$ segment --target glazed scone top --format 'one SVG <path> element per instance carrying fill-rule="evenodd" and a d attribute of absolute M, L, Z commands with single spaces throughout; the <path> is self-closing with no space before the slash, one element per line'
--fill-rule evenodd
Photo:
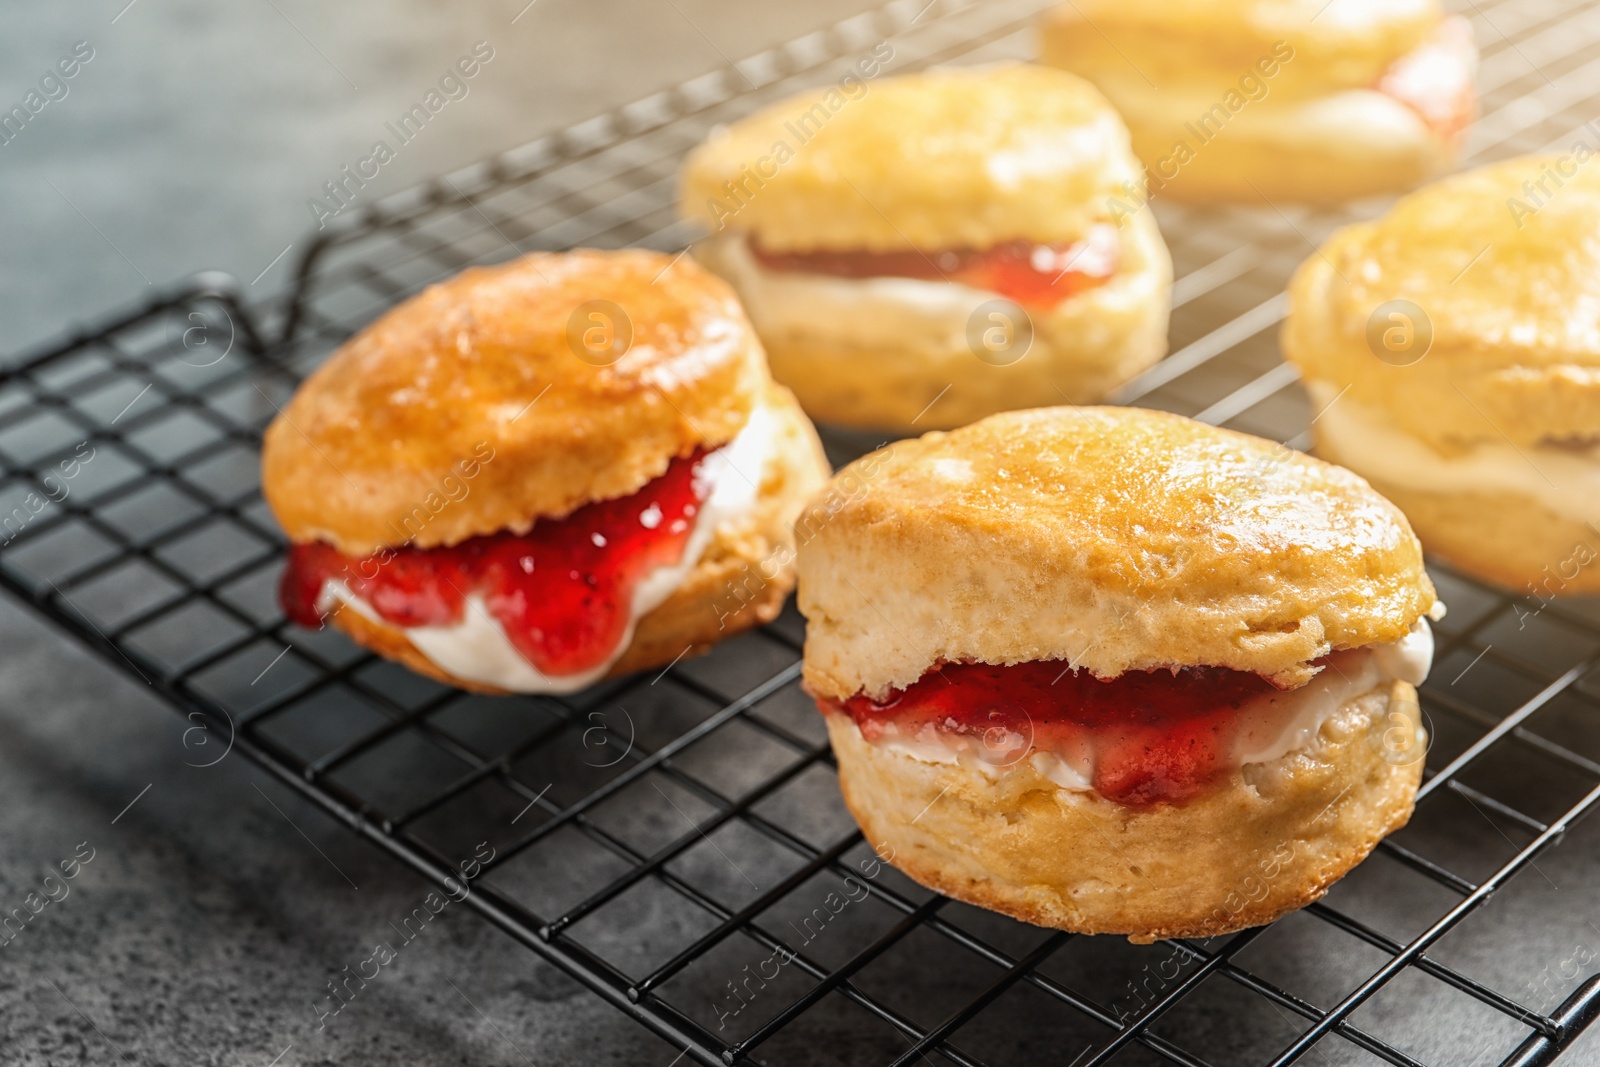
<path fill-rule="evenodd" d="M 821 516 L 826 490 L 800 518 L 799 607 L 808 620 L 804 672 L 812 691 L 836 699 L 906 687 L 939 662 L 967 660 L 1001 664 L 1058 658 L 1105 678 L 1130 670 L 1208 664 L 1260 673 L 1288 686 L 1310 680 L 1310 662 L 1332 650 L 1399 640 L 1435 603 L 1419 545 L 1401 513 L 1355 474 L 1266 441 L 1161 412 L 1111 407 L 1059 408 L 1002 413 L 955 431 L 896 443 L 841 470 L 834 484 L 855 486 Z"/>
<path fill-rule="evenodd" d="M 1285 353 L 1312 379 L 1349 389 L 1348 399 L 1384 412 L 1408 431 L 1446 452 L 1474 442 L 1509 438 L 1519 446 L 1578 440 L 1592 442 L 1600 429 L 1600 171 L 1568 154 L 1517 158 L 1443 179 L 1400 200 L 1385 218 L 1341 229 L 1299 268 L 1290 286 L 1291 308 L 1283 339 Z M 1420 307 L 1432 331 L 1431 349 L 1411 363 L 1415 351 L 1380 359 L 1368 342 L 1369 321 L 1378 307 L 1399 298 Z M 1547 193 L 1525 188 L 1542 180 Z"/>
<path fill-rule="evenodd" d="M 1092 223 L 1108 219 L 1107 198 L 1139 175 L 1122 122 L 1095 87 L 1068 73 L 1032 65 L 1009 65 L 940 70 L 861 83 L 853 98 L 834 88 L 786 99 L 710 136 L 685 162 L 681 194 L 683 215 L 704 220 L 713 231 L 723 227 L 753 234 L 768 249 L 788 251 L 981 249 L 1012 240 L 1052 243 L 1080 240 Z M 778 163 L 780 142 L 793 154 Z M 730 196 L 726 182 L 749 192 Z"/>
<path fill-rule="evenodd" d="M 1094 78 L 1124 78 L 1165 92 L 1189 85 L 1222 91 L 1233 87 L 1259 60 L 1273 58 L 1278 41 L 1286 43 L 1294 52 L 1267 81 L 1272 96 L 1301 95 L 1372 86 L 1395 60 L 1419 47 L 1445 16 L 1438 0 L 1073 0 L 1045 16 L 1045 55 L 1049 61 Z"/>
<path fill-rule="evenodd" d="M 566 515 L 582 503 L 628 495 L 664 472 L 672 458 L 729 441 L 742 427 L 767 380 L 763 352 L 731 289 L 690 261 L 648 252 L 582 250 L 563 254 L 534 254 L 501 266 L 470 269 L 402 303 L 360 332 L 311 375 L 265 432 L 263 456 L 263 493 L 292 542 L 319 540 L 357 557 L 404 542 L 430 548 L 504 530 L 526 531 L 537 517 Z M 600 357 L 581 358 L 583 329 L 604 324 L 574 311 L 595 300 L 612 302 L 631 321 L 632 345 L 611 364 L 605 333 L 590 335 Z M 463 478 L 460 466 L 483 456 L 485 443 L 494 456 Z M 423 506 L 427 522 L 406 524 Z"/>

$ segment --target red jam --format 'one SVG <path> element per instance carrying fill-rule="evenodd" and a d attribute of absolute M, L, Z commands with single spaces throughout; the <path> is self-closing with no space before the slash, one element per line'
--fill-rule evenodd
<path fill-rule="evenodd" d="M 468 594 L 479 593 L 490 616 L 499 622 L 513 646 L 540 671 L 549 676 L 571 675 L 609 663 L 628 629 L 635 587 L 655 568 L 678 563 L 693 530 L 696 515 L 711 486 L 698 474 L 704 451 L 672 461 L 666 472 L 631 496 L 585 505 L 561 520 L 538 520 L 527 534 L 502 533 L 477 537 L 449 547 L 388 549 L 362 560 L 347 556 L 320 542 L 291 545 L 279 599 L 290 620 L 313 629 L 323 625 L 318 605 L 326 581 L 341 580 L 382 619 L 398 627 L 449 626 L 462 622 Z"/>
<path fill-rule="evenodd" d="M 1024 241 L 1007 242 L 984 250 L 962 249 L 925 252 L 915 250 L 888 252 L 847 251 L 773 252 L 751 243 L 752 255 L 769 270 L 823 274 L 848 278 L 897 277 L 933 281 L 949 281 L 998 294 L 1026 306 L 1051 307 L 1087 289 L 1103 284 L 1116 270 L 1119 243 L 1113 226 L 1095 226 L 1085 240 L 1069 245 L 1038 245 Z"/>
<path fill-rule="evenodd" d="M 1230 770 L 1234 742 L 1241 728 L 1241 706 L 1279 690 L 1258 674 L 1214 667 L 1190 667 L 1179 670 L 1131 671 L 1105 681 L 1071 668 L 1064 661 L 1036 661 L 1003 666 L 975 663 L 946 663 L 879 703 L 859 694 L 843 702 L 824 701 L 825 707 L 850 715 L 870 743 L 887 738 L 915 739 L 925 728 L 963 737 L 992 764 L 1009 767 L 1037 751 L 1053 753 L 1093 752 L 1093 788 L 1103 797 L 1134 808 L 1185 801 L 1200 793 L 1213 778 Z"/>

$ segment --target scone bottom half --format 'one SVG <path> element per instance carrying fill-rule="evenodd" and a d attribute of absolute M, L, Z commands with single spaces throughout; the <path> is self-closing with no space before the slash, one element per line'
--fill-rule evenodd
<path fill-rule="evenodd" d="M 826 718 L 846 803 L 877 853 L 929 888 L 1034 923 L 1078 932 L 1122 934 L 1136 941 L 1219 934 L 1266 922 L 1315 900 L 1410 816 L 1428 745 L 1416 694 L 1433 658 L 1428 620 L 1442 615 L 1405 517 L 1355 475 L 1272 443 L 1155 411 L 1058 407 L 998 415 L 961 430 L 894 444 L 842 470 L 797 521 L 800 608 L 807 618 L 804 680 Z"/>
<path fill-rule="evenodd" d="M 267 432 L 263 453 L 264 493 L 292 542 L 279 596 L 290 620 L 314 628 L 328 621 L 371 650 L 449 684 L 484 692 L 568 693 L 608 677 L 672 662 L 776 616 L 793 584 L 792 521 L 829 470 L 814 431 L 789 392 L 769 379 L 759 343 L 728 287 L 693 264 L 652 253 L 579 251 L 470 270 L 403 303 L 356 336 L 306 381 Z"/>

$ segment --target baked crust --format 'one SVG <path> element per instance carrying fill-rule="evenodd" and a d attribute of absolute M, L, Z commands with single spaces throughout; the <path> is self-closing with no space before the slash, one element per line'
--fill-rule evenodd
<path fill-rule="evenodd" d="M 1521 447 L 1572 440 L 1592 441 L 1600 430 L 1600 177 L 1568 155 L 1522 157 L 1450 177 L 1405 197 L 1381 220 L 1344 227 L 1298 269 L 1290 285 L 1290 310 L 1281 334 L 1284 353 L 1307 377 L 1392 420 L 1395 426 L 1447 454 L 1474 443 L 1510 441 Z M 1420 309 L 1431 327 L 1431 347 L 1412 362 L 1417 350 L 1378 358 L 1382 345 L 1369 345 L 1369 322 L 1406 329 L 1403 320 L 1386 320 L 1377 309 L 1392 300 L 1407 300 Z"/>
<path fill-rule="evenodd" d="M 1035 924 L 1079 932 L 1121 934 L 1140 944 L 1164 938 L 1213 936 L 1268 922 L 1323 897 L 1330 885 L 1367 856 L 1381 838 L 1403 826 L 1410 817 L 1424 762 L 1420 755 L 1400 762 L 1385 737 L 1404 705 L 1408 722 L 1415 723 L 1415 689 L 1402 681 L 1345 703 L 1325 722 L 1312 744 L 1277 760 L 1232 771 L 1187 804 L 1130 808 L 1091 793 L 1063 790 L 1023 760 L 991 777 L 975 769 L 926 762 L 867 742 L 847 715 L 826 716 L 845 801 L 873 848 L 916 881 L 949 896 Z"/>
<path fill-rule="evenodd" d="M 764 247 L 776 250 L 905 250 L 983 249 L 1010 240 L 1055 243 L 1079 240 L 1093 223 L 1107 219 L 1107 196 L 1140 179 L 1122 122 L 1097 89 L 1073 75 L 1032 64 L 935 70 L 858 84 L 850 97 L 837 88 L 786 99 L 716 133 L 691 153 L 683 168 L 681 212 L 718 230 L 725 226 L 754 234 Z"/>
<path fill-rule="evenodd" d="M 307 379 L 265 433 L 262 456 L 262 492 L 291 541 L 323 541 L 354 557 L 406 542 L 425 549 L 503 530 L 526 531 L 537 517 L 559 517 L 588 502 L 628 495 L 665 471 L 672 458 L 729 441 L 742 427 L 767 378 L 761 346 L 727 285 L 692 263 L 650 252 L 581 250 L 562 254 L 533 254 L 503 266 L 469 269 L 401 304 L 361 331 Z M 632 345 L 612 363 L 602 343 L 599 358 L 580 358 L 581 344 L 569 342 L 569 328 L 586 329 L 580 306 L 595 300 L 610 301 L 631 321 Z M 493 455 L 464 477 L 462 465 L 484 457 Z"/>
<path fill-rule="evenodd" d="M 844 468 L 821 498 L 828 515 L 813 522 L 799 550 L 800 610 L 808 618 L 804 679 L 818 695 L 841 700 L 862 692 L 878 698 L 912 683 L 939 661 L 1001 663 L 1061 658 L 1103 677 L 1164 666 L 1213 665 L 1259 673 L 1290 686 L 1310 679 L 1309 662 L 1335 649 L 1398 641 L 1435 602 L 1418 543 L 1400 511 L 1356 475 L 1271 442 L 1141 408 L 1059 408 L 1003 413 L 958 430 L 895 443 Z"/>
<path fill-rule="evenodd" d="M 893 345 L 864 337 L 821 307 L 815 317 L 789 329 L 764 317 L 761 303 L 745 291 L 720 238 L 703 244 L 696 254 L 738 289 L 766 349 L 774 378 L 793 388 L 807 412 L 821 421 L 859 428 L 902 432 L 957 427 L 999 411 L 1062 402 L 1095 403 L 1160 359 L 1166 349 L 1172 267 L 1151 212 L 1142 211 L 1126 220 L 1120 231 L 1121 250 L 1117 271 L 1104 283 L 1071 296 L 1050 308 L 1027 311 L 1033 341 L 1017 361 L 1004 363 L 980 358 L 971 330 L 951 332 L 941 320 L 929 317 L 920 331 L 911 317 Z"/>
<path fill-rule="evenodd" d="M 828 465 L 816 433 L 787 388 L 769 384 L 766 399 L 775 426 L 773 447 L 759 490 L 756 506 L 744 520 L 721 524 L 692 572 L 667 601 L 638 620 L 631 642 L 606 677 L 614 677 L 669 663 L 682 656 L 698 655 L 725 638 L 775 619 L 794 584 L 794 522 L 805 501 L 820 488 L 827 476 Z M 432 662 L 407 639 L 403 631 L 341 606 L 328 619 L 358 643 L 423 675 L 467 690 L 502 694 L 500 689 L 457 677 Z"/>
<path fill-rule="evenodd" d="M 1101 85 L 1103 79 L 1142 81 L 1166 90 L 1182 85 L 1222 93 L 1281 42 L 1293 49 L 1293 58 L 1273 80 L 1274 94 L 1309 96 L 1346 88 L 1363 88 L 1374 84 L 1395 60 L 1419 47 L 1445 16 L 1440 0 L 1399 0 L 1326 12 L 1326 0 L 1073 0 L 1050 11 L 1040 23 L 1041 60 L 1074 71 Z"/>

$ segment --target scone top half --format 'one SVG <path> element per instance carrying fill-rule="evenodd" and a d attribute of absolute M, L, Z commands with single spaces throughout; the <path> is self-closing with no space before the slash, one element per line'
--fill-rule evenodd
<path fill-rule="evenodd" d="M 1553 447 L 1574 455 L 1600 438 L 1600 177 L 1587 144 L 1562 153 L 1517 158 L 1445 178 L 1402 199 L 1382 219 L 1343 228 L 1299 268 L 1290 286 L 1290 312 L 1283 335 L 1285 353 L 1314 385 L 1349 391 L 1329 412 L 1337 418 L 1347 407 L 1374 414 L 1447 456 L 1484 442 L 1511 443 L 1523 449 Z M 1534 480 L 1539 476 L 1524 463 L 1522 473 Z"/>
<path fill-rule="evenodd" d="M 729 288 L 693 264 L 654 253 L 580 250 L 469 270 L 398 306 L 352 339 L 310 376 L 266 432 L 263 448 L 263 493 L 292 543 L 280 593 L 286 615 L 312 627 L 327 618 L 367 647 L 455 685 L 491 691 L 572 692 L 604 676 L 664 663 L 774 616 L 792 584 L 789 523 L 827 471 L 815 434 L 790 394 L 770 381 L 759 342 Z M 733 595 L 742 572 L 761 566 L 760 589 Z"/>
<path fill-rule="evenodd" d="M 355 336 L 310 376 L 266 432 L 263 448 L 263 490 L 284 532 L 295 542 L 321 541 L 357 558 L 399 544 L 428 549 L 506 530 L 523 533 L 540 517 L 560 518 L 587 502 L 628 495 L 663 473 L 673 458 L 729 442 L 742 428 L 766 386 L 760 346 L 731 292 L 719 280 L 683 261 L 666 270 L 668 259 L 651 253 L 581 251 L 558 255 L 534 254 L 504 266 L 470 269 L 398 306 Z M 469 495 L 419 522 L 416 512 L 461 480 L 461 463 L 487 451 L 495 457 L 475 474 Z"/>
<path fill-rule="evenodd" d="M 1447 17 L 1440 0 L 1355 0 L 1160 0 L 1072 0 L 1051 12 L 1042 28 L 1045 60 L 1083 73 L 1099 84 L 1137 80 L 1168 92 L 1189 88 L 1219 93 L 1238 87 L 1240 76 L 1252 70 L 1270 80 L 1272 94 L 1301 97 L 1376 86 L 1397 62 L 1417 52 L 1438 34 Z M 1256 65 L 1272 59 L 1270 73 Z"/>
<path fill-rule="evenodd" d="M 897 443 L 842 470 L 834 483 L 860 485 L 824 515 L 801 515 L 801 609 L 808 618 L 805 683 L 823 698 L 886 697 L 944 663 L 1057 660 L 1106 680 L 1128 672 L 1208 666 L 1261 675 L 1286 688 L 1310 681 L 1329 652 L 1401 641 L 1436 602 L 1418 543 L 1402 515 L 1355 474 L 1265 441 L 1160 412 L 1112 408 L 1051 408 L 995 416 L 963 429 Z"/>
<path fill-rule="evenodd" d="M 1014 240 L 1043 245 L 1081 241 L 1094 223 L 1104 221 L 1106 199 L 1138 174 L 1122 124 L 1100 93 L 1086 82 L 1058 71 L 1026 64 L 935 71 L 858 83 L 849 96 L 837 87 L 788 99 L 715 133 L 690 155 L 683 172 L 682 207 L 686 217 L 702 219 L 714 232 L 727 229 L 747 235 L 765 250 L 784 253 L 983 250 Z"/>

